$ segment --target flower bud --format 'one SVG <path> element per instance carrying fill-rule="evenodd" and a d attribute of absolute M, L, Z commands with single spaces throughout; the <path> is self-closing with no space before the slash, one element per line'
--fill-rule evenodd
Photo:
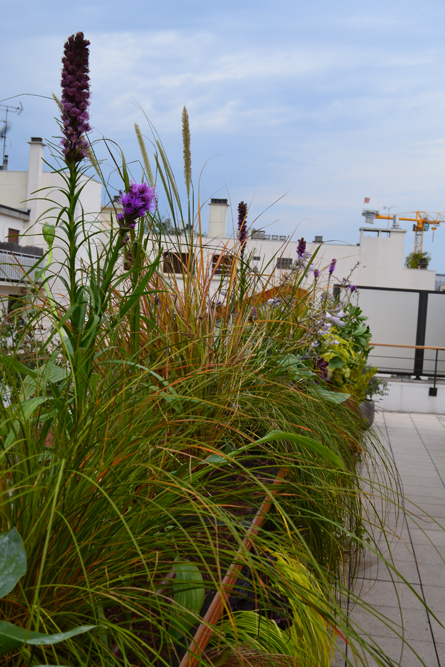
<path fill-rule="evenodd" d="M 45 222 L 42 229 L 43 236 L 49 247 L 51 248 L 53 244 L 55 236 L 55 226 L 47 222 Z"/>

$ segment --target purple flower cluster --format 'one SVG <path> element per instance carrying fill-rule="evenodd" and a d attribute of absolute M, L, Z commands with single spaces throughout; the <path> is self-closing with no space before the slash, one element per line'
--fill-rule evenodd
<path fill-rule="evenodd" d="M 332 275 L 335 270 L 337 260 L 335 259 L 334 258 L 331 262 L 331 263 L 328 270 L 330 275 Z"/>
<path fill-rule="evenodd" d="M 247 226 L 246 222 L 248 207 L 246 203 L 242 201 L 238 206 L 238 238 L 241 248 L 241 256 L 244 256 L 244 252 L 247 239 Z"/>
<path fill-rule="evenodd" d="M 356 286 L 351 284 L 350 287 L 351 294 L 352 293 L 357 291 L 357 287 Z"/>
<path fill-rule="evenodd" d="M 298 240 L 297 251 L 297 259 L 295 263 L 296 268 L 301 269 L 305 269 L 305 268 L 310 257 L 310 254 L 306 250 L 306 242 L 303 237 Z"/>
<path fill-rule="evenodd" d="M 303 237 L 302 238 L 298 240 L 297 253 L 297 254 L 299 258 L 303 258 L 305 256 L 306 250 L 306 242 Z"/>
<path fill-rule="evenodd" d="M 320 275 L 320 271 L 318 269 L 314 269 L 313 273 L 315 281 L 316 280 L 318 279 Z"/>
<path fill-rule="evenodd" d="M 88 110 L 90 94 L 89 85 L 89 41 L 85 39 L 82 31 L 69 37 L 64 46 L 64 53 L 61 83 L 62 89 L 62 95 L 61 99 L 63 132 L 64 136 L 61 141 L 62 150 L 68 163 L 77 163 L 87 156 L 87 149 L 88 145 L 84 137 L 85 133 L 91 130 Z"/>
<path fill-rule="evenodd" d="M 130 229 L 134 229 L 137 219 L 144 217 L 147 212 L 152 212 L 156 209 L 157 201 L 156 190 L 144 183 L 138 184 L 130 184 L 129 191 L 121 196 L 121 201 L 123 208 L 123 212 L 118 214 L 118 220 L 123 231 Z"/>

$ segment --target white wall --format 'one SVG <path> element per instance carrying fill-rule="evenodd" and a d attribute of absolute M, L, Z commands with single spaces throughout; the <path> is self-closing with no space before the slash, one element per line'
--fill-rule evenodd
<path fill-rule="evenodd" d="M 388 381 L 388 386 L 389 392 L 388 396 L 380 397 L 377 403 L 378 408 L 393 412 L 408 412 L 434 414 L 445 414 L 445 384 L 437 384 L 437 397 L 429 397 L 429 388 L 433 386 L 433 382 L 417 381 L 403 381 Z"/>
<path fill-rule="evenodd" d="M 62 177 L 58 174 L 43 170 L 45 153 L 45 144 L 40 141 L 30 141 L 30 149 L 29 170 L 25 172 L 0 171 L 0 204 L 19 209 L 30 209 L 30 218 L 28 223 L 16 219 L 12 225 L 6 221 L 0 220 L 0 233 L 5 241 L 8 226 L 20 230 L 20 244 L 40 247 L 45 251 L 48 247 L 42 236 L 42 227 L 45 221 L 54 223 L 61 206 L 66 205 L 67 201 L 60 189 L 66 187 Z M 100 215 L 102 190 L 102 184 L 95 180 L 82 177 L 81 181 L 86 183 L 79 200 L 79 204 L 76 208 L 76 215 L 80 216 L 82 207 L 85 213 L 86 232 L 92 232 Z M 59 234 L 60 238 L 55 241 L 54 246 L 52 271 L 57 272 L 64 257 L 64 251 L 63 235 Z M 63 296 L 65 290 L 58 279 L 54 287 L 57 294 Z M 79 256 L 79 261 L 88 261 L 87 253 L 85 249 Z"/>

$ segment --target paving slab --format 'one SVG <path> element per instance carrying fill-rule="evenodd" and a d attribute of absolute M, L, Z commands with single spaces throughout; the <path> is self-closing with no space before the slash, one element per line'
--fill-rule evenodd
<path fill-rule="evenodd" d="M 380 535 L 378 543 L 384 554 L 406 581 L 402 580 L 370 551 L 360 569 L 354 587 L 354 594 L 360 599 L 362 606 L 350 599 L 351 622 L 359 625 L 358 631 L 365 633 L 401 667 L 419 667 L 422 663 L 404 643 L 404 639 L 416 651 L 427 667 L 445 667 L 445 543 L 445 415 L 420 415 L 405 413 L 387 413 L 377 411 L 374 430 L 397 467 L 407 515 L 401 518 L 397 511 L 386 502 L 378 499 L 378 486 L 374 490 L 373 503 L 375 512 L 381 512 L 385 523 L 395 534 L 388 537 L 390 550 Z M 374 534 L 378 535 L 379 520 L 375 520 Z M 362 605 L 372 605 L 374 612 L 364 609 Z M 368 658 L 369 667 L 378 663 Z M 377 469 L 384 475 L 384 464 Z M 341 659 L 337 664 L 342 667 L 346 663 Z M 372 488 L 368 483 L 366 490 Z"/>

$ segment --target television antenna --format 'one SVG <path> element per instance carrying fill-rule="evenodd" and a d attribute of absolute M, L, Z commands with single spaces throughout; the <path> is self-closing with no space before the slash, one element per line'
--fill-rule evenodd
<path fill-rule="evenodd" d="M 8 157 L 6 154 L 6 144 L 7 134 L 10 127 L 10 123 L 8 121 L 8 113 L 16 113 L 18 116 L 23 110 L 23 106 L 20 101 L 19 106 L 13 106 L 2 104 L 0 104 L 0 107 L 5 110 L 5 117 L 1 121 L 3 125 L 0 130 L 0 139 L 3 139 L 2 161 L 0 166 L 0 170 L 3 170 L 7 168 L 7 163 Z"/>
<path fill-rule="evenodd" d="M 391 209 L 399 207 L 397 205 L 393 205 L 391 206 L 383 206 L 383 209 L 388 211 L 388 222 L 387 226 L 389 229 L 389 220 L 391 217 Z"/>

